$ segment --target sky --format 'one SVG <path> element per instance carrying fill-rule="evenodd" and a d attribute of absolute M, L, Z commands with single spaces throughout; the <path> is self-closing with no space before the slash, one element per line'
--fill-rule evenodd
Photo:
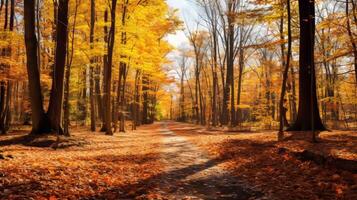
<path fill-rule="evenodd" d="M 193 2 L 193 0 L 167 0 L 168 5 L 172 8 L 174 9 L 178 9 L 178 13 L 181 19 L 185 24 L 184 27 L 188 26 L 192 28 L 194 27 L 192 27 L 198 19 L 197 8 Z M 177 31 L 176 34 L 172 34 L 167 37 L 168 41 L 175 47 L 179 47 L 183 45 L 188 43 L 188 41 L 184 32 L 185 31 Z"/>
<path fill-rule="evenodd" d="M 199 17 L 197 13 L 197 8 L 193 2 L 195 0 L 166 0 L 168 4 L 171 8 L 176 9 L 178 10 L 178 14 L 180 18 L 183 22 L 183 29 L 187 26 L 192 29 L 194 29 L 195 24 Z M 185 34 L 185 30 L 178 30 L 175 34 L 171 34 L 166 37 L 166 38 L 170 44 L 174 46 L 175 48 L 179 48 L 183 46 L 188 46 L 189 42 Z M 173 69 L 169 72 L 169 76 L 173 76 L 177 80 L 178 76 L 174 69 L 178 67 L 178 54 L 180 54 L 176 51 L 172 51 L 168 56 L 168 60 L 169 59 L 173 62 L 171 66 Z M 174 83 L 165 87 L 166 90 L 171 91 L 169 90 L 174 91 L 178 89 Z M 173 98 L 176 99 L 176 95 L 174 95 Z"/>

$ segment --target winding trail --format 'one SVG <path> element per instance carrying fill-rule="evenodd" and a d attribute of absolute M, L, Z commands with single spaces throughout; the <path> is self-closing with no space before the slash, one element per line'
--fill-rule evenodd
<path fill-rule="evenodd" d="M 261 194 L 246 187 L 244 183 L 237 181 L 231 174 L 220 167 L 221 160 L 212 159 L 196 146 L 183 137 L 176 134 L 168 129 L 166 122 L 162 122 L 161 128 L 157 131 L 163 136 L 162 143 L 162 154 L 161 159 L 165 166 L 165 172 L 153 182 L 159 183 L 155 188 L 156 192 L 169 199 L 258 199 Z"/>

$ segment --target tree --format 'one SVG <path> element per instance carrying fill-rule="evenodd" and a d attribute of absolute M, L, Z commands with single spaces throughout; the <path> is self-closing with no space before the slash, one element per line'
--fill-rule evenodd
<path fill-rule="evenodd" d="M 351 43 L 353 55 L 354 57 L 354 62 L 355 80 L 357 84 L 357 43 L 354 37 L 354 34 L 353 34 L 351 22 L 349 14 L 349 0 L 346 0 L 346 5 L 345 10 L 346 16 L 347 30 L 349 38 Z M 355 14 L 356 12 L 356 3 L 352 0 L 352 8 L 355 21 L 355 26 L 357 26 L 357 22 Z"/>
<path fill-rule="evenodd" d="M 74 53 L 75 33 L 77 18 L 78 9 L 79 5 L 79 1 L 77 0 L 76 0 L 74 17 L 72 30 L 71 31 L 72 38 L 70 48 L 68 44 L 67 47 L 67 54 L 65 75 L 64 102 L 63 108 L 64 110 L 64 131 L 64 135 L 68 136 L 70 135 L 69 131 L 70 119 L 70 105 L 69 101 L 70 91 L 70 79 L 72 62 L 73 62 Z M 67 40 L 67 43 L 69 43 L 69 40 Z M 70 52 L 69 54 L 69 50 L 71 50 Z"/>
<path fill-rule="evenodd" d="M 198 124 L 204 125 L 205 123 L 205 114 L 203 110 L 202 94 L 201 85 L 201 74 L 203 66 L 204 53 L 207 46 L 206 42 L 207 34 L 206 32 L 200 31 L 193 32 L 189 31 L 189 35 L 188 38 L 190 42 L 193 47 L 193 49 L 195 57 L 194 72 L 195 82 L 195 101 L 194 105 L 196 122 Z"/>
<path fill-rule="evenodd" d="M 316 80 L 314 58 L 315 29 L 315 1 L 303 0 L 299 0 L 300 26 L 300 39 L 299 80 L 299 105 L 297 118 L 295 122 L 288 130 L 291 131 L 295 131 L 326 130 L 321 120 L 317 101 L 316 86 Z"/>
<path fill-rule="evenodd" d="M 180 79 L 180 103 L 179 101 L 180 113 L 179 120 L 183 122 L 187 121 L 186 120 L 185 105 L 185 85 L 184 85 L 186 74 L 188 69 L 188 65 L 187 63 L 188 58 L 186 54 L 188 54 L 183 49 L 180 55 L 181 62 L 179 64 L 179 71 L 176 73 L 179 75 Z"/>
<path fill-rule="evenodd" d="M 61 122 L 63 99 L 64 70 L 66 63 L 66 55 L 68 34 L 67 30 L 68 22 L 68 0 L 59 0 L 58 9 L 58 19 L 56 25 L 56 49 L 55 64 L 53 74 L 53 79 L 50 100 L 48 111 L 48 115 L 52 128 L 60 133 L 64 132 L 61 127 Z"/>
<path fill-rule="evenodd" d="M 121 132 L 125 132 L 125 100 L 126 102 L 125 95 L 125 91 L 126 83 L 128 72 L 128 66 L 126 62 L 122 61 L 119 64 L 119 79 L 117 93 L 116 105 L 119 110 L 119 112 L 115 112 L 115 129 L 116 127 L 116 122 L 119 118 L 120 121 L 119 130 Z M 122 30 L 120 33 L 120 45 L 125 46 L 127 43 L 127 32 L 123 30 L 126 26 L 127 25 L 128 13 L 129 0 L 123 0 L 122 7 L 122 11 L 121 22 Z M 121 58 L 125 58 L 127 57 L 122 54 L 120 56 Z M 139 1 L 138 4 L 140 3 Z"/>
<path fill-rule="evenodd" d="M 35 0 L 29 0 L 24 2 L 24 13 L 25 39 L 27 62 L 27 68 L 29 83 L 30 98 L 31 102 L 32 118 L 32 134 L 39 134 L 51 132 L 51 127 L 47 116 L 43 108 L 43 101 L 40 82 L 40 76 L 38 63 L 37 56 L 38 58 L 37 45 L 38 45 L 35 30 Z"/>
<path fill-rule="evenodd" d="M 43 103 L 40 80 L 40 76 L 38 62 L 38 46 L 35 30 L 35 2 L 31 0 L 25 2 L 24 7 L 25 35 L 27 62 L 27 69 L 28 73 L 31 103 L 32 113 L 32 134 L 38 134 L 49 133 L 53 131 L 57 131 L 61 133 L 62 129 L 60 124 L 61 120 L 63 93 L 63 89 L 64 71 L 66 54 L 67 40 L 68 10 L 68 0 L 60 0 L 58 7 L 58 19 L 56 25 L 56 57 L 53 75 L 53 80 L 50 101 L 48 111 L 48 113 L 45 113 L 43 107 Z"/>
<path fill-rule="evenodd" d="M 112 67 L 113 53 L 115 37 L 115 28 L 116 8 L 117 0 L 112 0 L 111 5 L 111 24 L 108 39 L 108 54 L 107 63 L 104 70 L 104 79 L 105 83 L 104 92 L 105 112 L 105 116 L 106 134 L 109 135 L 113 135 L 112 128 L 112 124 L 111 103 L 111 89 L 112 71 Z"/>
<path fill-rule="evenodd" d="M 283 78 L 281 91 L 279 105 L 279 112 L 280 110 L 279 119 L 279 131 L 278 138 L 280 141 L 283 137 L 283 130 L 284 126 L 287 126 L 286 121 L 286 110 L 284 107 L 284 102 L 286 90 L 286 88 L 288 76 L 290 66 L 290 62 L 292 47 L 292 42 L 291 21 L 291 5 L 289 0 L 287 0 L 286 4 L 287 6 L 287 18 L 288 26 L 287 24 L 288 32 L 288 50 L 286 59 L 286 63 L 285 61 L 284 52 L 284 48 L 282 48 L 282 55 L 283 62 L 282 62 L 284 67 Z M 281 28 L 282 28 L 281 32 L 283 32 L 283 20 L 281 22 Z M 284 4 L 285 3 L 281 4 L 284 5 Z M 282 18 L 283 19 L 283 15 Z"/>
<path fill-rule="evenodd" d="M 90 111 L 91 127 L 91 131 L 95 131 L 96 127 L 96 118 L 95 105 L 94 86 L 94 65 L 93 67 L 94 62 L 94 58 L 91 58 L 90 63 L 91 61 L 90 72 Z M 91 0 L 90 11 L 91 15 L 90 16 L 90 48 L 93 49 L 94 47 L 94 38 L 95 18 L 95 0 Z"/>
<path fill-rule="evenodd" d="M 219 89 L 218 84 L 218 67 L 219 61 L 218 63 L 219 51 L 219 34 L 218 30 L 219 26 L 218 21 L 219 17 L 218 16 L 218 12 L 216 6 L 216 2 L 207 0 L 201 0 L 203 1 L 198 1 L 203 8 L 207 19 L 206 21 L 210 34 L 210 53 L 212 57 L 211 67 L 212 75 L 212 101 L 211 112 L 212 126 L 216 126 L 218 122 L 218 96 Z"/>

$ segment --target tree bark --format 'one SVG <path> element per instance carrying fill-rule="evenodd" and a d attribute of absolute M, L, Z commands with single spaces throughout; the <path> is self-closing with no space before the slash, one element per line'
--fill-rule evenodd
<path fill-rule="evenodd" d="M 38 56 L 37 47 L 37 40 L 35 32 L 35 0 L 25 0 L 24 3 L 24 18 L 25 36 L 25 40 L 27 63 L 27 70 L 29 82 L 29 91 L 31 104 L 32 116 L 32 129 L 31 133 L 36 134 L 48 133 L 52 130 L 50 125 L 49 120 L 44 111 L 43 106 L 43 100 L 41 90 L 40 80 L 40 76 L 37 57 Z"/>
<path fill-rule="evenodd" d="M 148 117 L 149 119 L 148 108 L 149 110 L 148 105 L 149 101 L 148 92 L 149 88 L 148 87 L 149 82 L 148 82 L 146 74 L 144 74 L 142 78 L 142 83 L 143 103 L 143 114 L 142 123 L 144 124 L 148 124 L 149 122 Z"/>
<path fill-rule="evenodd" d="M 356 85 L 357 83 L 357 45 L 355 41 L 351 27 L 351 25 L 349 15 L 349 0 L 346 0 L 346 6 L 345 10 L 347 21 L 347 29 L 349 38 L 351 42 L 353 55 L 354 57 L 354 63 L 355 77 Z M 355 9 L 354 3 L 353 1 L 355 0 L 352 0 L 352 8 Z"/>
<path fill-rule="evenodd" d="M 106 130 L 107 124 L 106 126 L 105 111 L 106 107 L 104 103 L 105 101 L 105 95 L 103 94 L 102 96 L 101 92 L 100 81 L 100 76 L 104 77 L 103 78 L 103 93 L 106 93 L 105 92 L 105 84 L 106 84 L 104 75 L 108 65 L 108 56 L 106 53 L 103 57 L 103 73 L 100 71 L 102 71 L 98 66 L 97 71 L 96 87 L 97 95 L 98 109 L 100 116 L 102 120 L 102 126 L 100 130 L 102 132 L 106 132 Z M 107 43 L 108 43 L 108 28 L 106 24 L 103 29 L 104 31 L 104 42 Z M 107 23 L 108 21 L 108 10 L 106 9 L 104 13 L 104 22 Z"/>
<path fill-rule="evenodd" d="M 239 71 L 238 80 L 237 97 L 237 109 L 236 118 L 234 124 L 236 125 L 237 123 L 239 126 L 242 120 L 241 117 L 241 108 L 239 107 L 241 103 L 241 99 L 242 83 L 243 79 L 244 63 L 244 50 L 241 44 L 240 43 L 239 52 Z M 241 39 L 242 41 L 242 38 Z"/>
<path fill-rule="evenodd" d="M 286 5 L 287 3 L 287 18 L 288 26 L 287 24 L 288 32 L 288 50 L 286 59 L 285 63 L 284 49 L 282 46 L 282 59 L 283 59 L 282 63 L 284 67 L 282 87 L 281 90 L 279 105 L 279 112 L 280 110 L 279 119 L 279 127 L 278 140 L 284 139 L 283 138 L 283 130 L 284 126 L 288 126 L 288 124 L 286 124 L 286 110 L 284 107 L 284 101 L 285 101 L 284 97 L 285 97 L 288 74 L 290 66 L 290 62 L 292 47 L 292 43 L 291 22 L 291 7 L 290 0 L 287 0 Z M 281 33 L 283 33 L 283 19 L 281 22 L 282 24 Z"/>
<path fill-rule="evenodd" d="M 229 38 L 229 53 L 228 51 L 229 56 L 227 60 L 227 75 L 230 74 L 227 77 L 227 84 L 230 84 L 230 90 L 231 96 L 230 103 L 231 107 L 230 114 L 230 126 L 233 127 L 235 123 L 236 119 L 235 118 L 235 108 L 234 81 L 234 65 L 235 55 L 234 51 L 235 35 L 234 37 L 235 30 L 233 22 L 233 18 L 232 20 L 230 16 L 228 18 L 229 24 L 228 22 L 229 30 L 229 34 L 228 32 Z"/>
<path fill-rule="evenodd" d="M 111 9 L 111 25 L 109 33 L 108 42 L 108 61 L 105 69 L 104 77 L 105 87 L 104 100 L 106 105 L 105 110 L 105 116 L 106 134 L 109 135 L 113 135 L 112 128 L 112 124 L 111 103 L 111 88 L 112 70 L 112 66 L 113 52 L 115 37 L 115 26 L 116 8 L 117 0 L 112 0 Z"/>
<path fill-rule="evenodd" d="M 64 128 L 64 135 L 70 136 L 69 132 L 70 118 L 69 119 L 70 111 L 69 95 L 70 79 L 71 68 L 69 62 L 70 61 L 67 61 L 67 65 L 65 73 L 65 81 L 64 98 L 64 124 L 63 122 Z M 69 60 L 68 58 L 67 60 Z"/>
<path fill-rule="evenodd" d="M 95 106 L 94 87 L 94 63 L 94 58 L 91 58 L 90 63 L 91 63 L 90 70 L 90 102 L 91 124 L 91 131 L 95 131 L 96 129 L 96 121 Z M 90 48 L 93 49 L 94 47 L 94 43 L 93 45 L 94 39 L 94 35 L 95 17 L 95 0 L 91 0 L 91 9 L 90 14 L 91 12 L 90 23 Z"/>
<path fill-rule="evenodd" d="M 62 134 L 61 122 L 63 99 L 64 72 L 66 61 L 66 56 L 68 33 L 67 34 L 68 18 L 68 0 L 59 0 L 58 9 L 58 19 L 56 27 L 56 46 L 55 67 L 53 73 L 52 89 L 51 90 L 50 101 L 48 110 L 48 114 L 52 128 Z"/>
<path fill-rule="evenodd" d="M 10 128 L 11 118 L 11 110 L 10 105 L 11 107 L 12 87 L 12 80 L 8 80 L 6 85 L 4 80 L 0 87 L 5 90 L 5 85 L 6 87 L 6 97 L 5 99 L 5 94 L 1 95 L 1 99 L 0 100 L 2 105 L 0 109 L 0 127 L 2 134 L 6 134 L 9 128 Z M 14 27 L 15 4 L 15 0 L 10 0 L 10 10 L 9 27 L 9 31 L 12 32 Z M 5 53 L 1 56 L 5 56 L 11 58 L 12 53 L 12 49 L 11 44 L 9 46 L 2 50 Z M 5 23 L 4 30 L 6 30 L 8 25 L 8 1 L 6 1 L 5 12 Z M 10 69 L 11 65 L 5 65 L 4 67 L 8 69 Z"/>
<path fill-rule="evenodd" d="M 300 44 L 299 75 L 299 102 L 298 115 L 295 123 L 287 130 L 292 131 L 303 131 L 326 130 L 321 120 L 317 100 L 315 71 L 314 58 L 315 26 L 315 4 L 314 0 L 299 0 L 300 26 Z"/>
<path fill-rule="evenodd" d="M 128 65 L 126 62 L 122 61 L 119 64 L 119 85 L 117 93 L 117 104 L 119 112 L 116 112 L 116 120 L 120 120 L 119 127 L 119 132 L 125 132 L 125 106 L 126 102 L 125 91 L 127 74 L 128 70 Z M 125 27 L 127 18 L 127 9 L 129 1 L 130 0 L 123 0 L 122 8 L 121 23 L 122 26 Z M 126 45 L 127 41 L 127 33 L 123 30 L 121 33 L 121 45 Z M 125 58 L 127 56 L 121 55 L 120 56 L 121 58 Z"/>

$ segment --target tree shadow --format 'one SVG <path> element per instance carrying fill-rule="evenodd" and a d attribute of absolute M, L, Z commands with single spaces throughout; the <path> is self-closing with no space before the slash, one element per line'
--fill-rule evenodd
<path fill-rule="evenodd" d="M 125 162 L 125 164 L 136 164 L 141 165 L 158 160 L 159 154 L 157 153 L 148 153 L 146 154 L 142 154 L 122 155 L 113 155 L 107 154 L 96 156 L 87 157 L 83 157 L 79 158 L 79 160 L 88 161 L 94 161 L 102 163 L 121 163 Z"/>
<path fill-rule="evenodd" d="M 177 122 L 169 122 L 168 126 L 170 130 L 181 135 L 185 135 L 192 136 L 192 134 L 197 135 L 235 135 L 250 134 L 254 134 L 259 133 L 266 132 L 268 131 L 256 131 L 246 127 L 239 127 L 239 126 L 231 128 L 217 127 L 212 127 L 200 126 L 192 124 L 183 123 Z"/>
<path fill-rule="evenodd" d="M 357 135 L 353 135 L 353 133 L 348 132 L 340 134 L 333 135 L 329 135 L 322 137 L 317 137 L 317 143 L 313 143 L 311 139 L 311 132 L 288 132 L 289 136 L 284 138 L 284 142 L 290 145 L 292 144 L 304 150 L 312 151 L 326 156 L 336 156 L 336 151 L 342 152 L 346 154 L 352 154 L 357 155 Z M 323 133 L 318 133 L 319 136 Z"/>
<path fill-rule="evenodd" d="M 316 199 L 317 196 L 320 199 L 336 199 L 336 191 L 333 187 L 329 188 L 322 188 L 316 180 L 327 179 L 336 173 L 341 175 L 341 182 L 348 184 L 355 184 L 349 181 L 349 177 L 353 177 L 351 173 L 343 170 L 339 170 L 333 167 L 324 166 L 309 162 L 303 161 L 284 153 L 279 152 L 279 148 L 277 146 L 277 142 L 272 141 L 259 143 L 251 140 L 232 139 L 224 142 L 220 147 L 219 157 L 230 161 L 233 172 L 237 177 L 248 181 L 255 185 L 257 184 L 263 186 L 264 192 L 271 190 L 275 195 L 281 199 Z M 350 199 L 351 195 L 357 195 L 352 190 L 345 193 L 346 199 Z"/>
<path fill-rule="evenodd" d="M 221 159 L 211 159 L 204 163 L 191 165 L 186 167 L 165 172 L 159 174 L 142 180 L 136 183 L 127 185 L 114 187 L 89 197 L 84 197 L 81 199 L 133 199 L 140 198 L 145 199 L 150 193 L 161 194 L 165 197 L 169 196 L 172 194 L 181 194 L 182 198 L 185 196 L 195 195 L 193 196 L 208 199 L 216 199 L 218 194 L 221 198 L 219 199 L 248 199 L 252 197 L 261 195 L 260 193 L 248 189 L 241 183 L 235 182 L 229 183 L 229 180 L 233 180 L 230 176 L 225 174 L 192 181 L 185 181 L 186 178 L 199 172 L 211 168 L 225 161 Z M 206 185 L 208 184 L 214 184 L 212 185 Z"/>
<path fill-rule="evenodd" d="M 27 182 L 8 184 L 0 184 L 0 191 L 4 191 L 5 192 L 0 192 L 0 199 L 29 199 L 36 198 L 36 195 L 32 192 L 35 191 L 42 191 L 46 188 L 43 188 L 39 182 L 35 181 L 25 181 Z M 18 191 L 22 191 L 19 193 L 14 194 L 13 192 L 14 190 Z"/>
<path fill-rule="evenodd" d="M 25 134 L 27 135 L 13 136 L 12 136 L 8 139 L 0 140 L 0 147 L 2 147 L 12 145 L 20 145 L 32 147 L 39 147 L 43 148 L 54 147 L 59 149 L 63 149 L 68 148 L 74 146 L 83 146 L 89 143 L 85 139 L 81 138 L 75 138 L 71 137 L 71 138 L 60 136 L 59 140 L 58 140 L 56 135 L 39 135 Z"/>

